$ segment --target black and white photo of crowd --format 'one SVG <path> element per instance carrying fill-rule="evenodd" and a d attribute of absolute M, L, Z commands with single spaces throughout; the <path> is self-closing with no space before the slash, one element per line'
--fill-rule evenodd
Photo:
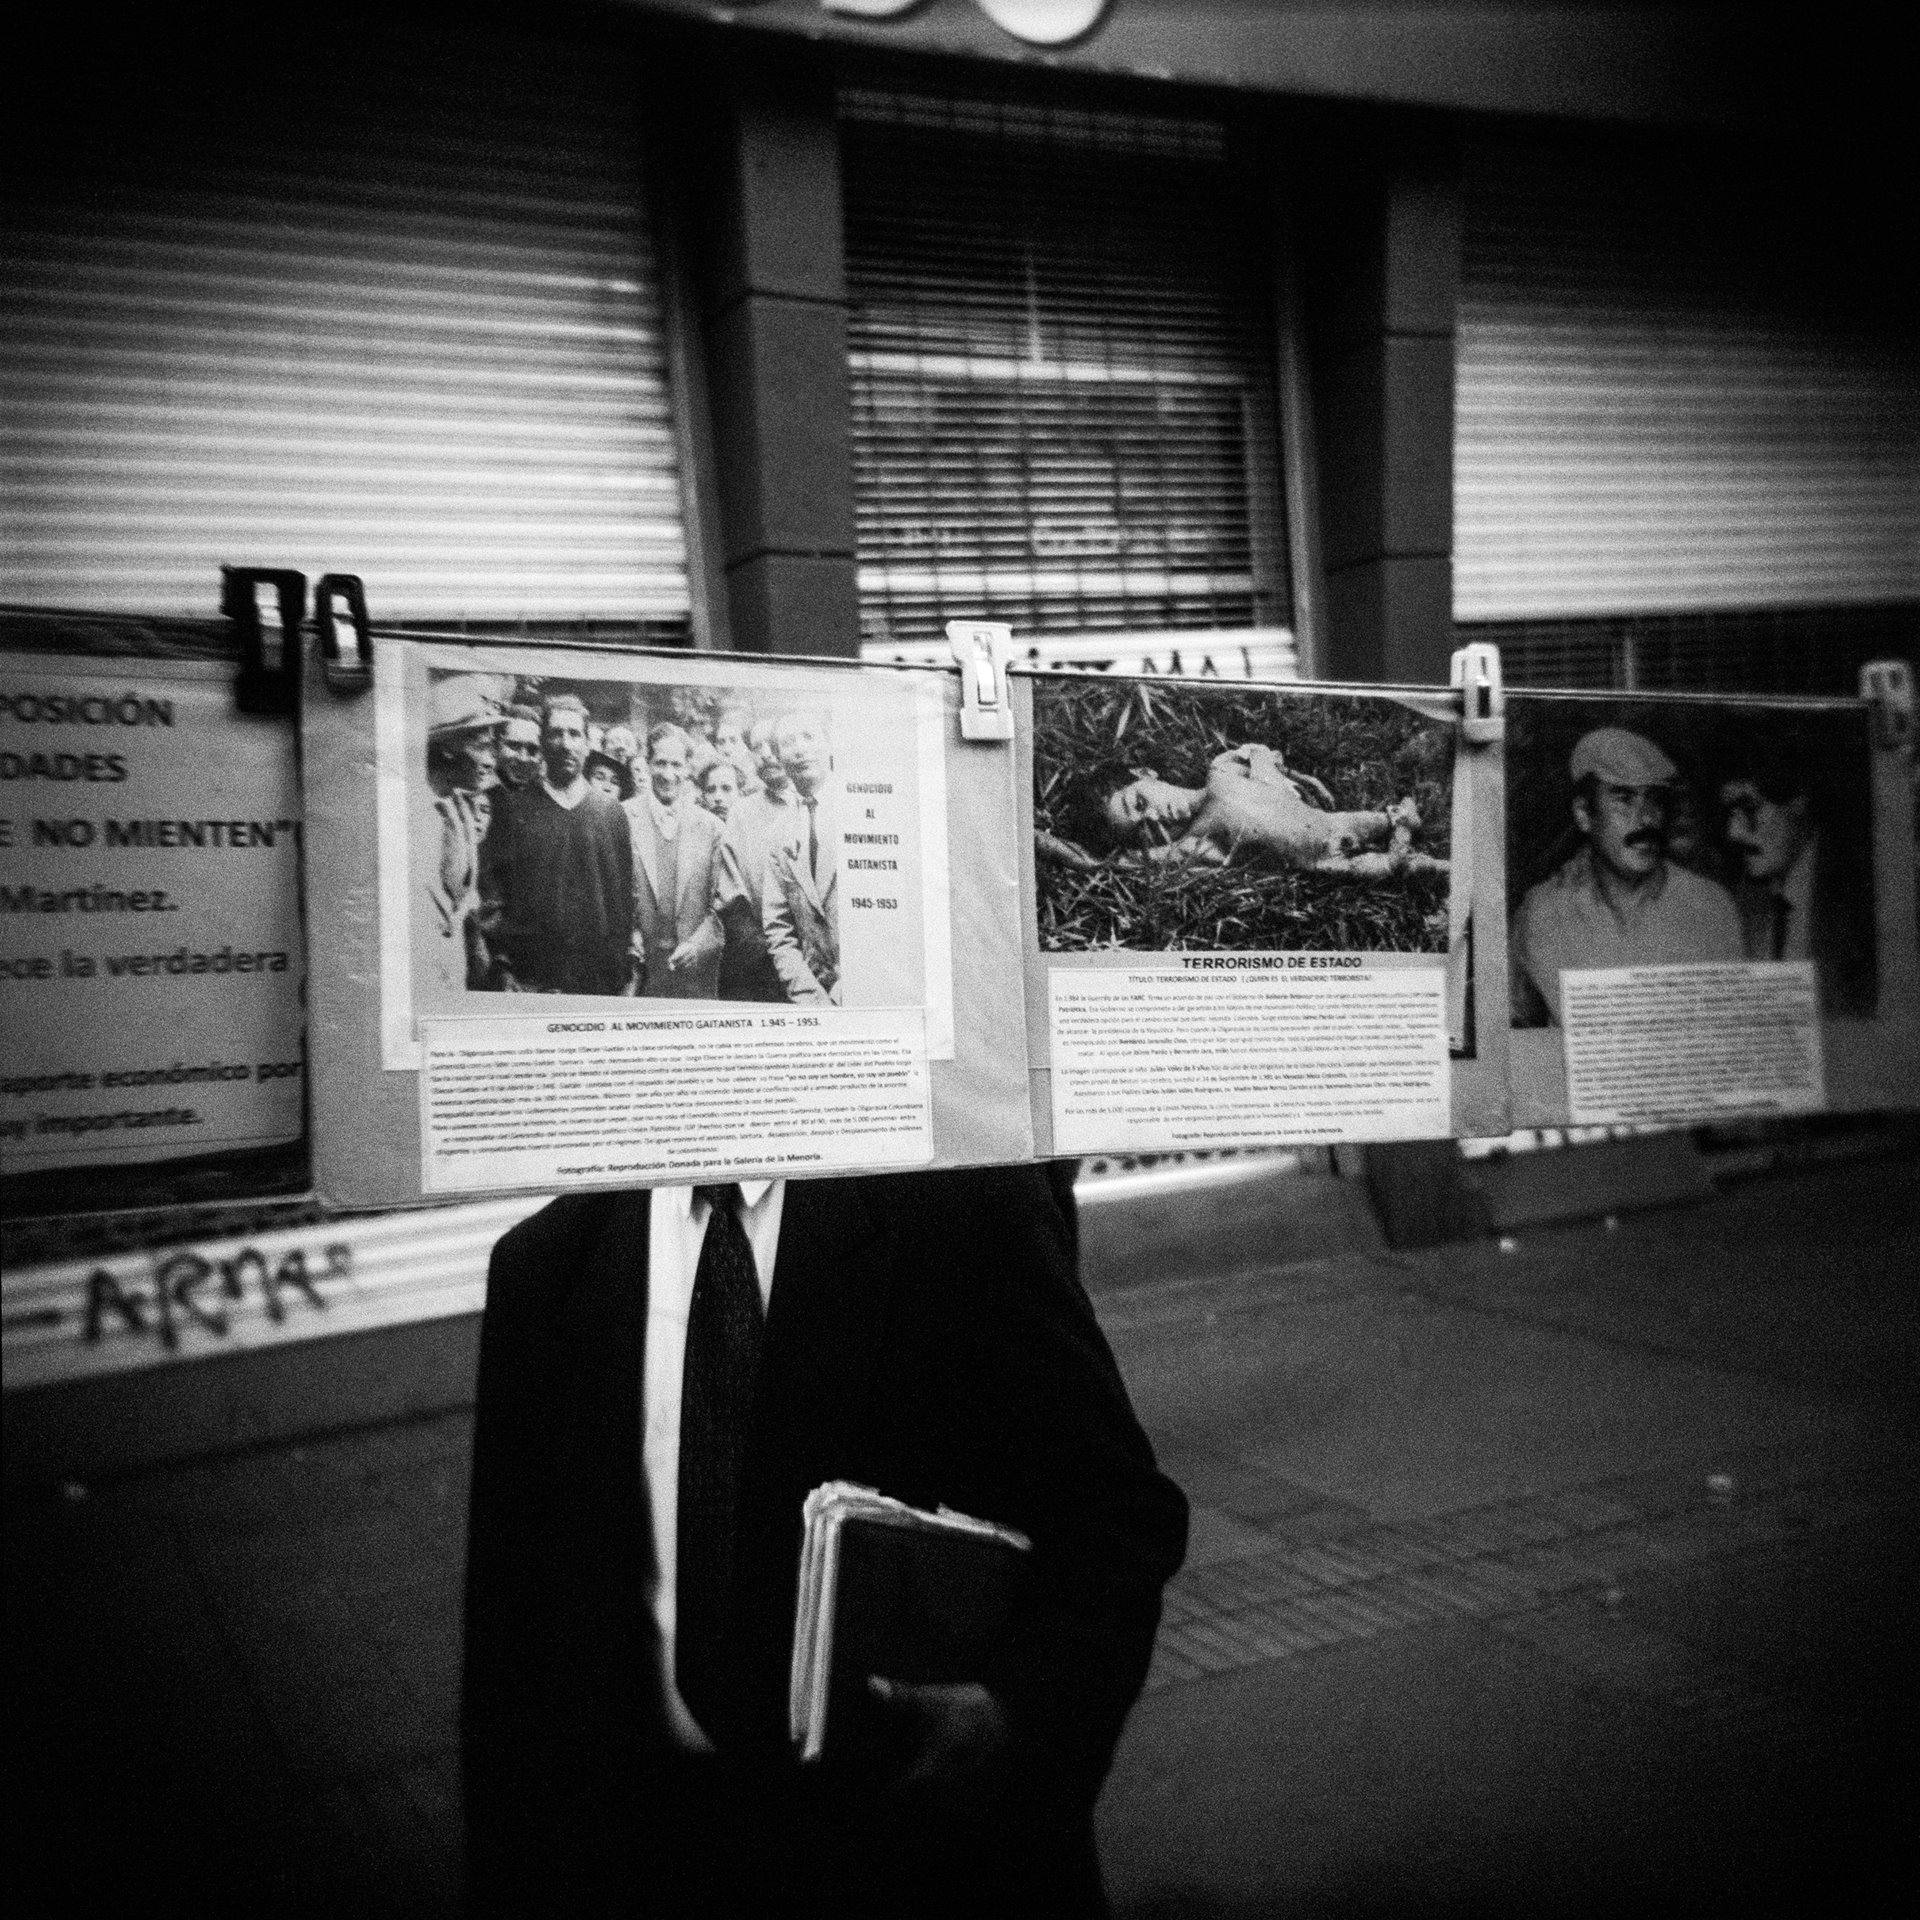
<path fill-rule="evenodd" d="M 837 893 L 841 836 L 832 789 L 831 716 L 789 695 L 711 687 L 432 671 L 428 678 L 425 760 L 413 858 L 428 867 L 433 982 L 444 990 L 837 1005 L 842 997 Z"/>

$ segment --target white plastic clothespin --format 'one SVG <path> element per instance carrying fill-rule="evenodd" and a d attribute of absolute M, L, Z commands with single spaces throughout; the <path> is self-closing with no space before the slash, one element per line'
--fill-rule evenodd
<path fill-rule="evenodd" d="M 1461 722 L 1462 736 L 1469 745 L 1484 745 L 1504 738 L 1504 694 L 1498 648 L 1491 643 L 1475 642 L 1455 651 L 1451 660 L 1451 686 L 1462 694 Z"/>
<path fill-rule="evenodd" d="M 1864 663 L 1860 671 L 1860 695 L 1873 707 L 1873 730 L 1877 749 L 1896 753 L 1908 747 L 1914 737 L 1915 695 L 1911 665 L 1901 658 Z"/>
<path fill-rule="evenodd" d="M 1012 640 L 1011 626 L 999 623 L 954 620 L 946 623 L 945 630 L 952 655 L 961 668 L 962 698 L 960 721 L 962 737 L 971 741 L 1005 741 L 1015 737 L 1007 672 Z"/>

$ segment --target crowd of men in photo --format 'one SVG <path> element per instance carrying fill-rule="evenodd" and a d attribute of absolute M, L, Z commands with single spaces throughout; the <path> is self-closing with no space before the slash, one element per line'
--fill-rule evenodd
<path fill-rule="evenodd" d="M 485 675 L 437 676 L 428 693 L 427 782 L 435 823 L 426 833 L 437 982 L 465 990 L 839 1004 L 841 989 L 837 902 L 840 841 L 827 727 L 820 714 L 795 709 L 764 717 L 735 702 L 687 724 L 665 720 L 644 730 L 597 721 L 577 692 L 519 683 L 511 700 Z"/>

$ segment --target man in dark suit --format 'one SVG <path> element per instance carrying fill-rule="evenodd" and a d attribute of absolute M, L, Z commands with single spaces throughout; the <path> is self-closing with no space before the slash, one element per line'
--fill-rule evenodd
<path fill-rule="evenodd" d="M 1103 1913 L 1090 1810 L 1150 1656 L 1162 1588 L 1184 1554 L 1186 1503 L 1158 1470 L 1075 1272 L 1071 1215 L 1041 1171 L 1016 1169 L 644 1192 L 562 1198 L 502 1239 L 492 1263 L 480 1361 L 469 1550 L 463 1723 L 471 1904 L 503 1914 Z M 797 1767 L 788 1753 L 786 1699 L 804 1495 L 835 1477 L 1014 1525 L 1034 1541 L 1023 1602 L 989 1670 L 955 1687 L 876 1687 L 898 1743 L 884 1779 Z M 661 1524 L 676 1483 L 661 1467 L 663 1412 L 686 1440 L 711 1250 L 744 1232 L 766 1306 L 739 1469 L 730 1612 L 718 1642 L 697 1636 L 687 1596 L 686 1480 L 677 1527 Z M 679 1613 L 662 1564 L 679 1560 Z M 697 1692 L 689 1647 L 707 1647 Z"/>
<path fill-rule="evenodd" d="M 796 823 L 793 839 L 770 850 L 763 891 L 763 927 L 767 952 L 790 1001 L 801 1004 L 842 1003 L 837 889 L 841 862 L 840 835 L 825 730 L 815 715 L 796 713 L 783 716 L 776 725 L 775 743 L 794 795 Z"/>
<path fill-rule="evenodd" d="M 1727 847 L 1741 874 L 1736 894 L 1748 959 L 1814 962 L 1823 1014 L 1871 1014 L 1875 1002 L 1875 967 L 1871 874 L 1859 848 L 1842 849 L 1825 835 L 1815 794 L 1801 762 L 1792 752 L 1761 743 L 1722 771 L 1718 789 Z M 1849 872 L 1843 853 L 1856 855 Z"/>

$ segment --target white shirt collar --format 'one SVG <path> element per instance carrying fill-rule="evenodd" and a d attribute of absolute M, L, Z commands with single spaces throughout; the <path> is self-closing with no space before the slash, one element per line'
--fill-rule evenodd
<path fill-rule="evenodd" d="M 652 1204 L 657 1206 L 664 1202 L 682 1218 L 691 1219 L 696 1204 L 706 1205 L 696 1201 L 696 1189 L 690 1186 L 673 1186 L 653 1189 Z M 738 1182 L 744 1205 L 750 1210 L 757 1209 L 775 1183 L 771 1180 L 743 1180 Z"/>
<path fill-rule="evenodd" d="M 575 780 L 565 789 L 556 788 L 543 773 L 541 784 L 548 796 L 563 809 L 572 810 L 580 804 L 589 790 L 589 786 L 583 775 L 576 776 Z"/>

